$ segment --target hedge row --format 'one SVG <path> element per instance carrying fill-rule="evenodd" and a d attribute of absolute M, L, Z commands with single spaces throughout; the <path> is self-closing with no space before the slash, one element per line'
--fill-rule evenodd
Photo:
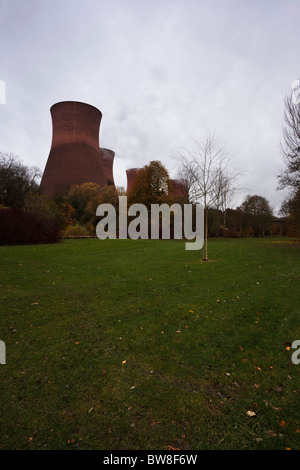
<path fill-rule="evenodd" d="M 61 238 L 60 231 L 60 227 L 51 220 L 39 217 L 39 219 L 28 213 L 20 209 L 6 208 L 0 208 L 0 245 L 41 244 L 58 242 Z"/>

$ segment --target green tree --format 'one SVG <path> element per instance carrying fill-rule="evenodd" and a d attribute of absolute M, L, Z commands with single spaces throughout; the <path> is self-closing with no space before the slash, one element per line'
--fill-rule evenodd
<path fill-rule="evenodd" d="M 88 182 L 78 185 L 72 185 L 68 192 L 65 202 L 73 207 L 75 211 L 73 218 L 82 225 L 90 221 L 92 211 L 95 215 L 96 211 L 96 207 L 100 204 L 101 199 L 100 196 L 101 192 L 101 188 L 97 183 Z"/>
<path fill-rule="evenodd" d="M 25 197 L 29 192 L 38 191 L 37 179 L 41 176 L 41 171 L 36 167 L 28 167 L 21 163 L 16 155 L 12 153 L 6 153 L 0 152 L 0 205 L 7 206 L 14 208 L 19 208 L 23 207 Z"/>
<path fill-rule="evenodd" d="M 42 195 L 36 192 L 30 192 L 25 195 L 23 207 L 24 211 L 32 215 L 36 220 L 44 225 L 50 225 L 55 224 L 62 229 L 66 226 L 68 222 L 63 211 L 60 208 L 53 200 L 49 199 L 46 195 Z"/>
<path fill-rule="evenodd" d="M 280 212 L 286 217 L 286 221 L 287 235 L 290 236 L 300 236 L 300 187 L 296 193 L 296 194 L 289 198 L 284 201 L 281 207 Z"/>
<path fill-rule="evenodd" d="M 73 185 L 69 190 L 64 203 L 73 207 L 74 211 L 72 217 L 75 224 L 85 225 L 91 234 L 94 230 L 97 221 L 96 212 L 97 207 L 101 204 L 108 203 L 113 205 L 118 210 L 119 195 L 124 194 L 124 189 L 113 186 L 113 185 L 101 187 L 95 183 L 89 182 L 78 185 Z"/>
<path fill-rule="evenodd" d="M 239 209 L 242 213 L 243 227 L 252 229 L 255 236 L 264 236 L 267 230 L 270 229 L 271 223 L 273 216 L 272 210 L 269 203 L 266 198 L 261 196 L 255 195 L 253 196 L 247 195 L 244 201 Z"/>

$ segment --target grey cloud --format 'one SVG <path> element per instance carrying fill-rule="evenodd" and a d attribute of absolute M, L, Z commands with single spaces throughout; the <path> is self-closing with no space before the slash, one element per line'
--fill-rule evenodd
<path fill-rule="evenodd" d="M 300 31 L 298 25 L 300 6 L 298 0 L 272 1 L 172 0 L 145 2 L 134 0 L 89 1 L 69 0 L 2 0 L 0 22 L 1 80 L 5 81 L 7 88 L 7 105 L 0 105 L 0 150 L 16 152 L 26 164 L 39 166 L 43 171 L 51 144 L 51 131 L 50 106 L 56 102 L 66 100 L 84 101 L 98 107 L 103 114 L 100 133 L 101 145 L 116 151 L 115 171 L 118 184 L 126 184 L 125 168 L 143 166 L 151 159 L 160 159 L 174 176 L 177 171 L 172 152 L 187 144 L 192 137 L 201 137 L 206 128 L 215 130 L 220 145 L 224 145 L 232 157 L 233 164 L 246 174 L 241 182 L 250 192 L 265 195 L 275 208 L 279 208 L 283 194 L 275 191 L 276 178 L 282 163 L 277 149 L 283 125 L 283 98 L 290 89 L 292 81 L 299 77 L 299 47 Z M 237 204 L 243 197 L 245 192 L 241 191 Z"/>

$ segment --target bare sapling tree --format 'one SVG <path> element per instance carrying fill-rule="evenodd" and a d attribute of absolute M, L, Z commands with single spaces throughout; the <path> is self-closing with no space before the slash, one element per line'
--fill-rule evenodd
<path fill-rule="evenodd" d="M 189 203 L 203 203 L 205 218 L 203 260 L 208 261 L 208 210 L 217 205 L 224 205 L 228 199 L 232 189 L 230 184 L 231 180 L 228 168 L 228 157 L 224 149 L 218 146 L 214 134 L 207 132 L 205 136 L 202 140 L 193 139 L 193 144 L 192 148 L 176 152 L 175 157 L 178 161 L 180 165 L 178 175 L 185 181 L 189 188 Z"/>
<path fill-rule="evenodd" d="M 230 160 L 227 160 L 226 167 L 222 166 L 218 169 L 218 172 L 216 180 L 216 184 L 218 187 L 216 191 L 218 195 L 216 204 L 216 208 L 222 212 L 223 216 L 223 225 L 224 231 L 226 228 L 226 212 L 232 202 L 234 194 L 240 189 L 237 183 L 237 179 L 239 175 L 238 171 L 234 169 L 229 169 Z"/>
<path fill-rule="evenodd" d="M 278 177 L 279 183 L 278 189 L 283 189 L 287 188 L 291 190 L 294 195 L 300 186 L 300 100 L 295 98 L 294 94 L 291 94 L 285 97 L 285 109 L 284 116 L 285 126 L 283 130 L 283 138 L 280 144 L 280 152 L 282 156 L 285 168 Z"/>

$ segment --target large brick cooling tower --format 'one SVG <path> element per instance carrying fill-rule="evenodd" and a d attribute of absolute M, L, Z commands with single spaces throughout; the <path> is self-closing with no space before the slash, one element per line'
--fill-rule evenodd
<path fill-rule="evenodd" d="M 127 180 L 127 193 L 129 192 L 134 182 L 138 172 L 141 168 L 133 168 L 126 170 Z"/>
<path fill-rule="evenodd" d="M 187 199 L 188 199 L 188 192 L 184 183 L 184 182 L 178 179 L 171 179 L 171 194 L 174 196 L 181 196 Z"/>
<path fill-rule="evenodd" d="M 53 132 L 51 148 L 41 182 L 40 189 L 47 195 L 52 198 L 58 193 L 65 193 L 71 185 L 87 182 L 93 182 L 98 184 L 102 187 L 107 185 L 101 150 L 99 146 L 99 135 L 102 113 L 95 107 L 81 102 L 65 101 L 53 105 L 50 110 L 52 119 Z"/>
<path fill-rule="evenodd" d="M 102 158 L 105 176 L 106 177 L 107 185 L 114 185 L 113 170 L 113 165 L 115 154 L 112 150 L 103 148 L 99 148 L 102 154 Z"/>

